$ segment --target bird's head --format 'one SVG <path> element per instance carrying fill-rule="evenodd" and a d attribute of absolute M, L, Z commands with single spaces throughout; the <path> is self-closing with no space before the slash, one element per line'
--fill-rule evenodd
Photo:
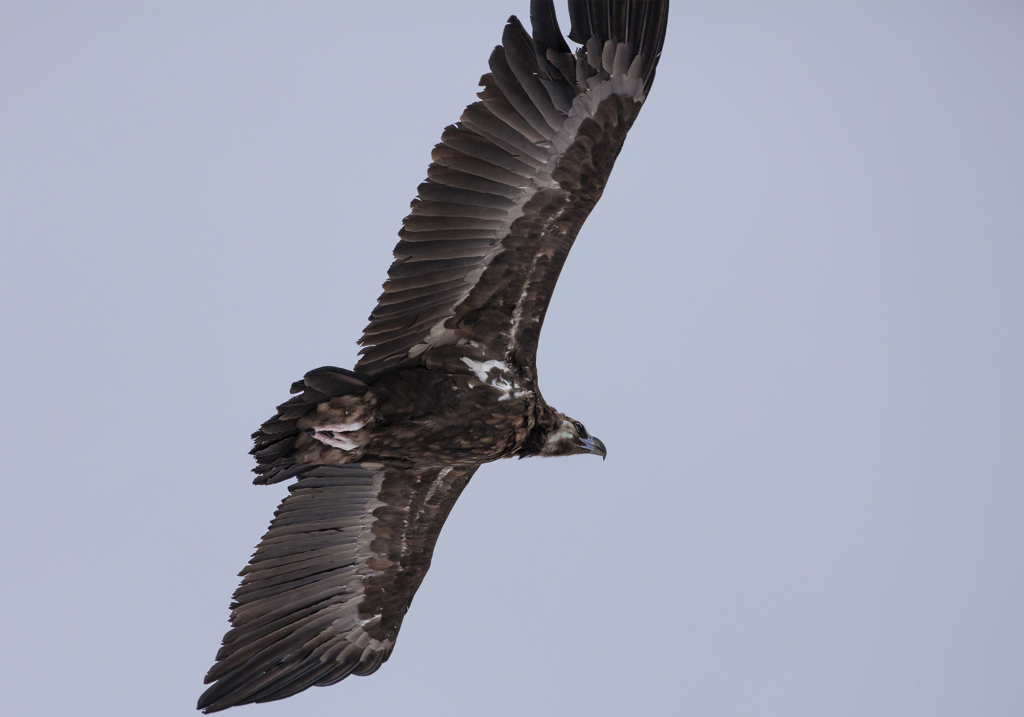
<path fill-rule="evenodd" d="M 545 456 L 563 456 L 588 453 L 597 455 L 603 458 L 607 455 L 606 447 L 601 440 L 589 434 L 582 423 L 561 414 L 561 421 L 550 427 L 543 436 L 543 440 L 536 455 Z"/>

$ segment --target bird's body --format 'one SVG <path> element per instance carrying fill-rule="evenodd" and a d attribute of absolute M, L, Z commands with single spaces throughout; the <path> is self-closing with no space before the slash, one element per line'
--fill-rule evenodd
<path fill-rule="evenodd" d="M 664 37 L 668 2 L 570 2 L 571 38 L 584 46 L 573 54 L 561 36 L 551 3 L 536 0 L 531 4 L 532 38 L 513 16 L 490 60 L 491 73 L 481 78 L 481 100 L 467 108 L 461 122 L 446 129 L 403 227 L 387 283 L 360 341 L 364 348 L 354 371 L 330 367 L 316 369 L 291 386 L 293 395 L 255 434 L 256 484 L 298 478 L 248 565 L 232 606 L 232 626 L 206 680 L 213 683 L 198 703 L 206 711 L 284 698 L 304 689 L 375 671 L 390 655 L 403 619 L 429 566 L 436 540 L 451 508 L 480 465 L 504 458 L 606 453 L 605 447 L 578 422 L 547 405 L 538 388 L 535 362 L 537 343 L 552 291 L 579 229 L 600 197 L 615 160 L 649 90 Z"/>
<path fill-rule="evenodd" d="M 520 388 L 508 372 L 496 367 L 476 372 L 464 364 L 462 372 L 440 372 L 420 367 L 389 373 L 360 390 L 317 404 L 313 412 L 297 420 L 299 434 L 289 459 L 305 465 L 354 463 L 363 461 L 402 462 L 427 467 L 475 465 L 517 455 L 537 421 L 538 402 L 532 391 Z M 474 416 L 473 424 L 467 425 L 466 415 Z"/>

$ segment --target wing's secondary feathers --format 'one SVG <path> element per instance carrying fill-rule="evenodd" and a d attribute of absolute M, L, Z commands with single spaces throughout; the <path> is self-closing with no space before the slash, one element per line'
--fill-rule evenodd
<path fill-rule="evenodd" d="M 309 466 L 276 511 L 276 516 L 242 574 L 242 583 L 234 595 L 229 632 L 205 681 L 212 684 L 199 700 L 198 708 L 210 713 L 238 705 L 282 699 L 314 685 L 330 685 L 351 674 L 368 675 L 388 659 L 405 614 L 431 562 L 434 544 L 451 509 L 477 467 L 402 469 L 376 464 L 335 466 Z"/>
<path fill-rule="evenodd" d="M 529 369 L 535 357 L 537 337 L 561 266 L 583 222 L 599 197 L 625 137 L 649 91 L 664 38 L 669 3 L 658 0 L 634 2 L 570 2 L 571 38 L 583 45 L 573 54 L 560 32 L 552 1 L 531 2 L 532 35 L 512 16 L 489 60 L 490 72 L 481 78 L 480 101 L 468 106 L 457 124 L 446 128 L 401 231 L 388 281 L 359 343 L 364 346 L 356 370 L 373 375 L 407 365 L 432 348 L 455 344 L 472 345 L 475 356 L 512 361 Z"/>

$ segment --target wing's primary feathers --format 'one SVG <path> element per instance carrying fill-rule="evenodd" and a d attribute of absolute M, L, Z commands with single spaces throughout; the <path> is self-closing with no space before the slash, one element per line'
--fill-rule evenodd
<path fill-rule="evenodd" d="M 433 347 L 472 342 L 487 357 L 531 367 L 544 315 L 561 267 L 581 226 L 600 196 L 619 150 L 652 84 L 667 22 L 668 3 L 661 0 L 630 2 L 570 2 L 571 39 L 584 45 L 573 54 L 562 37 L 551 0 L 531 2 L 532 37 L 513 16 L 489 60 L 490 72 L 481 78 L 480 101 L 467 107 L 459 122 L 445 129 L 401 232 L 387 283 L 360 341 L 363 347 L 356 370 L 375 375 L 410 362 Z"/>

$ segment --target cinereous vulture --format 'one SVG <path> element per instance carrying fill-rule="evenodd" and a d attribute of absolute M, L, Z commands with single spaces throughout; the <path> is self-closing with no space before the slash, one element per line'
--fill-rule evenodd
<path fill-rule="evenodd" d="M 405 615 L 429 567 L 435 542 L 452 507 L 480 465 L 503 458 L 606 453 L 605 445 L 576 420 L 547 405 L 538 389 L 535 364 L 539 335 L 556 281 L 579 230 L 601 195 L 618 153 L 651 88 L 667 25 L 667 1 L 569 2 L 573 51 L 561 34 L 552 1 L 534 0 L 530 8 L 532 35 L 512 16 L 481 80 L 480 100 L 468 106 L 457 123 L 446 127 L 401 230 L 384 290 L 359 341 L 363 348 L 353 371 L 323 366 L 292 385 L 293 396 L 254 435 L 257 485 L 297 479 L 245 569 L 231 606 L 231 626 L 205 680 L 210 685 L 197 704 L 205 712 L 285 698 L 315 685 L 331 685 L 350 675 L 370 675 L 390 657 Z"/>

